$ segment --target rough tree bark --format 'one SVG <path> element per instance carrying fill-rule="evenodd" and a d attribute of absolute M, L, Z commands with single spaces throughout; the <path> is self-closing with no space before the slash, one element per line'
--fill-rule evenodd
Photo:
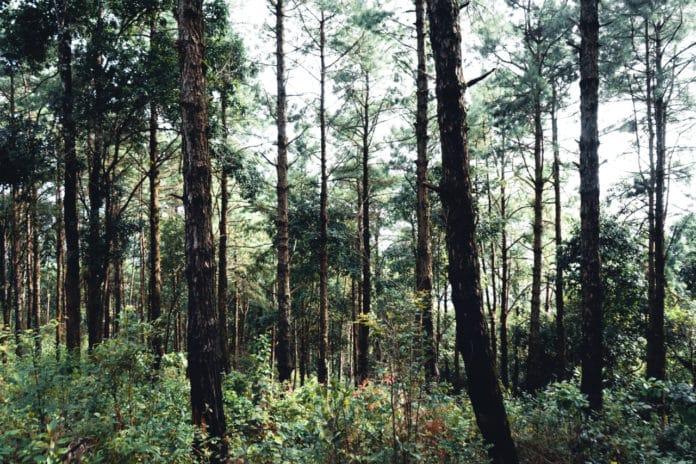
<path fill-rule="evenodd" d="M 461 36 L 459 21 L 459 3 L 454 0 L 428 0 L 428 14 L 430 21 L 430 34 L 436 70 L 436 92 L 438 103 L 438 120 L 440 128 L 443 172 L 440 187 L 440 196 L 443 206 L 449 262 L 448 274 L 451 285 L 456 320 L 457 350 L 462 354 L 467 374 L 467 389 L 479 428 L 486 442 L 490 444 L 489 455 L 494 463 L 518 463 L 517 453 L 512 439 L 501 392 L 493 364 L 482 305 L 479 270 L 475 233 L 476 225 L 474 201 L 472 197 L 469 164 L 465 95 L 466 87 L 462 71 Z"/>
<path fill-rule="evenodd" d="M 325 10 L 322 7 L 320 21 L 320 38 L 319 42 L 320 54 L 320 137 L 321 176 L 320 197 L 320 287 L 319 344 L 317 366 L 318 381 L 324 385 L 328 384 L 328 371 L 329 333 L 328 292 L 328 193 L 327 152 L 327 129 L 325 101 L 326 64 L 325 59 L 326 37 L 325 29 L 326 23 Z"/>
<path fill-rule="evenodd" d="M 551 122 L 552 120 L 552 140 L 554 160 L 553 167 L 554 200 L 555 252 L 556 258 L 555 281 L 555 294 L 556 316 L 555 320 L 556 336 L 556 375 L 558 379 L 564 379 L 566 362 L 565 347 L 564 306 L 563 290 L 564 286 L 563 273 L 560 263 L 562 248 L 562 224 L 561 185 L 560 170 L 561 166 L 559 145 L 558 138 L 558 115 L 557 117 L 558 105 L 557 91 L 554 85 L 552 89 Z"/>
<path fill-rule="evenodd" d="M 648 208 L 648 269 L 647 273 L 648 287 L 648 320 L 653 311 L 655 296 L 655 181 L 655 157 L 654 153 L 655 135 L 653 120 L 653 75 L 651 66 L 649 20 L 645 17 L 644 24 L 645 66 L 646 73 L 645 77 L 646 117 L 648 136 L 648 148 L 649 176 L 647 184 Z M 653 344 L 652 329 L 649 322 L 646 331 L 646 364 L 652 367 L 653 362 L 647 360 L 652 358 Z M 646 376 L 651 377 L 648 373 L 646 368 Z"/>
<path fill-rule="evenodd" d="M 30 312 L 32 321 L 31 325 L 34 331 L 35 340 L 34 340 L 37 353 L 41 351 L 41 339 L 39 333 L 41 322 L 41 249 L 39 237 L 40 231 L 38 207 L 39 199 L 36 183 L 31 186 L 31 202 L 30 211 L 28 215 L 30 222 L 28 229 L 29 236 L 26 238 L 31 241 L 31 292 L 32 290 Z"/>
<path fill-rule="evenodd" d="M 63 291 L 64 279 L 64 243 L 62 190 L 62 163 L 57 159 L 56 182 L 56 219 L 55 223 L 56 245 L 56 284 L 55 289 L 56 299 L 56 329 L 55 336 L 56 356 L 60 356 L 60 346 L 62 343 L 62 339 L 64 320 L 64 295 Z"/>
<path fill-rule="evenodd" d="M 501 233 L 501 280 L 500 313 L 499 317 L 500 335 L 500 362 L 498 368 L 503 386 L 509 389 L 509 369 L 508 340 L 507 319 L 509 311 L 510 266 L 509 265 L 509 250 L 507 234 L 507 197 L 506 190 L 504 147 L 503 149 L 500 161 L 500 216 L 503 222 Z M 505 138 L 503 138 L 503 148 L 505 145 Z"/>
<path fill-rule="evenodd" d="M 533 258 L 530 324 L 526 381 L 526 389 L 532 393 L 542 387 L 544 382 L 543 375 L 545 371 L 543 364 L 543 349 L 541 345 L 540 334 L 541 290 L 542 269 L 543 201 L 544 180 L 543 175 L 543 154 L 542 150 L 543 138 L 541 99 L 541 88 L 535 87 L 534 104 L 534 176 L 533 180 L 534 190 L 534 198 L 533 209 L 534 213 L 533 230 Z"/>
<path fill-rule="evenodd" d="M 21 352 L 20 339 L 20 333 L 25 327 L 25 318 L 23 317 L 24 305 L 24 289 L 22 285 L 21 240 L 21 219 L 20 190 L 18 186 L 14 185 L 11 189 L 11 253 L 10 266 L 11 292 L 12 296 L 11 301 L 11 307 L 14 314 L 14 321 L 15 325 L 14 329 L 17 346 L 16 348 L 18 356 Z"/>
<path fill-rule="evenodd" d="M 277 179 L 277 215 L 276 220 L 277 234 L 276 238 L 277 258 L 277 294 L 278 306 L 277 337 L 275 349 L 277 366 L 279 375 L 279 382 L 289 380 L 293 367 L 290 338 L 291 338 L 290 314 L 291 308 L 290 276 L 288 200 L 289 193 L 288 176 L 288 142 L 286 130 L 287 120 L 287 107 L 285 83 L 284 25 L 285 9 L 285 0 L 275 0 L 276 36 L 277 120 L 277 159 L 276 163 Z"/>
<path fill-rule="evenodd" d="M 86 241 L 86 272 L 87 295 L 86 309 L 88 330 L 88 345 L 90 350 L 103 340 L 103 329 L 104 311 L 102 290 L 106 274 L 106 249 L 100 214 L 104 201 L 105 181 L 104 168 L 105 146 L 103 128 L 103 109 L 104 89 L 101 48 L 104 34 L 103 3 L 98 1 L 98 19 L 92 38 L 92 44 L 94 48 L 90 55 L 95 107 L 95 113 L 91 122 L 92 126 L 93 144 L 90 151 L 89 161 L 88 198 L 89 196 L 88 227 Z"/>
<path fill-rule="evenodd" d="M 220 171 L 220 189 L 221 193 L 219 227 L 218 268 L 218 285 L 217 289 L 218 305 L 218 317 L 222 342 L 222 360 L 225 371 L 229 372 L 230 369 L 228 321 L 228 313 L 227 308 L 228 302 L 227 245 L 228 238 L 227 229 L 227 215 L 229 207 L 227 172 L 223 161 Z M 221 116 L 223 132 L 223 139 L 226 144 L 227 141 L 227 100 L 226 89 L 227 85 L 223 85 L 221 93 Z"/>
<path fill-rule="evenodd" d="M 3 328 L 9 328 L 10 324 L 10 310 L 7 297 L 6 257 L 7 253 L 6 240 L 6 217 L 3 216 L 0 222 L 0 303 L 2 307 Z"/>
<path fill-rule="evenodd" d="M 581 0 L 580 21 L 581 44 L 580 51 L 581 131 L 579 144 L 580 150 L 581 246 L 582 326 L 582 369 L 581 392 L 588 397 L 590 410 L 598 411 L 602 408 L 602 364 L 603 347 L 602 332 L 603 328 L 601 282 L 600 278 L 599 223 L 600 204 L 599 199 L 598 124 L 597 126 L 599 74 L 598 64 L 599 42 L 598 0 Z"/>
<path fill-rule="evenodd" d="M 188 284 L 188 371 L 191 388 L 192 421 L 201 432 L 219 440 L 209 443 L 215 462 L 225 462 L 227 452 L 224 437 L 226 429 L 221 386 L 222 356 L 215 302 L 215 269 L 212 227 L 211 172 L 211 161 L 208 148 L 207 132 L 208 124 L 206 87 L 204 73 L 204 17 L 202 0 L 179 0 L 178 7 L 179 58 L 181 73 L 181 89 L 180 102 L 182 117 L 182 137 L 184 180 L 184 197 L 186 240 L 186 272 Z M 196 438 L 193 451 L 201 453 L 203 444 Z"/>
<path fill-rule="evenodd" d="M 161 290 L 162 286 L 161 271 L 160 246 L 159 176 L 158 135 L 158 114 L 157 105 L 153 97 L 149 104 L 150 108 L 149 131 L 149 170 L 148 175 L 150 196 L 149 201 L 149 280 L 149 321 L 153 326 L 153 332 L 151 342 L 154 355 L 154 369 L 159 370 L 163 353 L 161 330 L 159 323 L 161 312 Z M 154 54 L 154 43 L 156 31 L 157 15 L 153 13 L 150 19 L 150 53 Z"/>
<path fill-rule="evenodd" d="M 369 103 L 370 93 L 370 81 L 368 72 L 364 70 L 364 99 L 362 103 L 362 178 L 361 190 L 362 194 L 362 273 L 362 297 L 361 314 L 362 322 L 358 325 L 357 381 L 360 385 L 369 378 L 369 326 L 366 322 L 371 309 L 371 262 L 370 253 L 371 249 L 370 242 L 370 200 L 369 167 L 369 147 L 370 113 Z"/>
<path fill-rule="evenodd" d="M 417 102 L 416 123 L 417 157 L 416 166 L 417 188 L 417 245 L 416 268 L 416 290 L 419 295 L 419 304 L 422 316 L 422 327 L 425 335 L 424 344 L 424 365 L 428 380 L 436 380 L 439 376 L 439 372 L 436 351 L 432 311 L 432 290 L 433 282 L 432 259 L 430 232 L 431 227 L 429 193 L 427 185 L 428 179 L 428 155 L 427 151 L 428 137 L 428 78 L 427 74 L 425 0 L 415 0 L 416 9 L 417 67 Z"/>
<path fill-rule="evenodd" d="M 58 68 L 61 80 L 62 92 L 60 115 L 62 126 L 63 149 L 65 158 L 64 178 L 64 201 L 63 199 L 66 245 L 65 292 L 65 308 L 66 342 L 69 351 L 79 354 L 80 346 L 80 325 L 81 321 L 80 306 L 80 259 L 78 221 L 77 184 L 79 173 L 79 165 L 76 154 L 76 126 L 73 114 L 72 57 L 71 43 L 72 39 L 67 11 L 68 4 L 67 0 L 59 0 L 57 7 L 59 28 L 58 51 Z"/>
<path fill-rule="evenodd" d="M 654 186 L 654 213 L 650 239 L 652 255 L 652 294 L 649 300 L 649 315 L 647 339 L 646 377 L 664 380 L 666 359 L 664 325 L 665 277 L 665 235 L 664 231 L 665 215 L 665 146 L 666 106 L 664 97 L 663 54 L 661 31 L 662 24 L 654 24 L 654 66 L 655 88 L 648 94 L 648 100 L 653 99 L 653 114 L 648 114 L 648 120 L 654 119 L 654 133 L 655 141 L 654 150 L 655 158 L 654 169 L 651 169 L 651 186 Z M 646 66 L 650 63 L 646 54 Z M 646 43 L 649 39 L 649 34 L 646 34 Z"/>

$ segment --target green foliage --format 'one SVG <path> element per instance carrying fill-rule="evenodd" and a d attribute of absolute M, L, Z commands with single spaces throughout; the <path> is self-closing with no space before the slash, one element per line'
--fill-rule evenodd
<path fill-rule="evenodd" d="M 602 218 L 600 233 L 600 250 L 602 258 L 602 273 L 604 318 L 605 362 L 610 379 L 614 373 L 619 377 L 633 373 L 644 349 L 644 316 L 647 306 L 646 296 L 647 286 L 642 263 L 642 250 L 625 225 L 612 218 Z M 579 307 L 580 299 L 580 248 L 579 231 L 577 227 L 564 245 L 561 261 L 566 276 L 566 286 L 568 298 L 568 324 L 572 329 L 569 333 L 579 337 L 580 319 Z M 580 346 L 576 339 L 572 339 L 569 346 Z M 577 361 L 580 353 L 570 351 Z"/>
<path fill-rule="evenodd" d="M 0 172 L 0 185 L 22 186 L 46 178 L 49 174 L 50 160 L 54 155 L 51 146 L 54 142 L 50 133 L 40 124 L 28 119 L 10 120 L 6 126 L 4 121 L 0 122 L 0 164 L 3 168 Z"/>
<path fill-rule="evenodd" d="M 693 389 L 689 385 L 651 381 L 638 381 L 605 391 L 604 411 L 601 416 L 586 417 L 584 411 L 588 403 L 575 382 L 563 382 L 550 385 L 535 397 L 526 397 L 510 400 L 508 410 L 523 462 L 575 462 L 598 463 L 664 463 L 693 462 L 695 429 L 689 415 L 696 409 Z"/>
<path fill-rule="evenodd" d="M 355 388 L 333 379 L 326 388 L 313 381 L 289 393 L 270 381 L 270 348 L 267 338 L 261 337 L 247 367 L 249 374 L 234 372 L 225 379 L 224 389 L 232 458 L 255 463 L 274 463 L 297 462 L 308 463 L 437 462 L 447 457 L 449 462 L 483 463 L 488 460 L 473 425 L 473 418 L 468 406 L 457 398 L 439 392 L 427 393 L 421 389 L 417 395 L 408 396 L 407 391 L 415 386 L 403 375 L 381 374 L 384 381 Z"/>
<path fill-rule="evenodd" d="M 487 463 L 488 458 L 467 399 L 444 391 L 439 386 L 425 384 L 418 366 L 416 308 L 390 306 L 383 321 L 371 321 L 387 361 L 376 368 L 375 381 L 355 388 L 334 378 L 326 388 L 312 379 L 304 386 L 290 391 L 272 380 L 270 338 L 261 335 L 243 363 L 243 371 L 233 371 L 225 377 L 223 387 L 231 461 L 260 464 L 301 463 L 316 464 L 387 462 L 402 463 Z M 0 365 L 0 461 L 18 463 L 41 462 L 56 463 L 71 459 L 89 463 L 197 463 L 190 450 L 194 431 L 190 423 L 185 355 L 178 353 L 166 354 L 157 376 L 151 371 L 152 357 L 143 341 L 150 328 L 137 322 L 132 310 L 126 310 L 118 336 L 96 347 L 92 353 L 77 361 L 61 351 L 59 359 L 48 342 L 55 328 L 49 325 L 43 330 L 44 350 L 18 359 L 14 355 L 14 338 L 5 333 L 1 352 L 7 362 Z M 696 393 L 690 385 L 656 381 L 627 381 L 606 390 L 604 413 L 600 416 L 585 417 L 586 401 L 575 380 L 550 385 L 536 395 L 508 399 L 507 405 L 513 433 L 524 463 L 550 462 L 625 463 L 687 463 L 696 459 Z M 34 335 L 29 331 L 19 340 L 31 354 Z"/>
<path fill-rule="evenodd" d="M 0 366 L 0 459 L 4 462 L 38 462 L 57 463 L 69 458 L 76 459 L 81 456 L 85 462 L 149 462 L 154 463 L 193 462 L 189 449 L 194 429 L 189 423 L 188 400 L 188 383 L 184 376 L 185 362 L 179 354 L 166 354 L 160 378 L 154 378 L 151 373 L 152 357 L 145 346 L 139 342 L 145 327 L 123 321 L 120 335 L 101 344 L 89 355 L 78 361 L 61 352 L 59 361 L 52 349 L 21 358 L 14 358 L 12 346 L 4 346 L 8 361 Z"/>

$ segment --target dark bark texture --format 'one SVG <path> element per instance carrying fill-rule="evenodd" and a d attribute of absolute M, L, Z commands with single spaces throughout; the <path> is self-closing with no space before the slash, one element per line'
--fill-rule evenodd
<path fill-rule="evenodd" d="M 360 385 L 369 378 L 369 326 L 366 322 L 371 309 L 371 285 L 370 206 L 369 158 L 370 109 L 369 105 L 370 91 L 370 81 L 368 72 L 364 70 L 364 99 L 362 103 L 362 184 L 361 188 L 362 196 L 362 236 L 362 296 L 361 317 L 363 322 L 358 325 L 357 381 Z"/>
<path fill-rule="evenodd" d="M 432 380 L 438 378 L 439 374 L 433 325 L 432 302 L 433 273 L 432 268 L 432 255 L 430 235 L 431 220 L 430 213 L 429 191 L 427 187 L 428 177 L 428 155 L 427 151 L 428 137 L 428 87 L 426 47 L 426 41 L 425 0 L 415 0 L 416 14 L 417 58 L 418 63 L 417 76 L 417 101 L 416 124 L 417 156 L 416 166 L 417 184 L 417 243 L 416 266 L 416 290 L 419 296 L 419 304 L 422 316 L 422 328 L 425 336 L 423 349 L 424 355 L 424 365 L 427 377 Z"/>
<path fill-rule="evenodd" d="M 186 271 L 188 283 L 188 371 L 191 387 L 192 422 L 203 432 L 221 440 L 211 445 L 216 462 L 225 462 L 226 451 L 223 439 L 226 430 L 221 388 L 222 357 L 215 300 L 215 267 L 212 229 L 211 166 L 207 136 L 207 97 L 204 73 L 204 20 L 202 0 L 180 0 L 178 5 L 179 57 L 181 73 L 181 87 L 182 139 L 184 178 L 184 196 L 186 240 Z M 197 440 L 193 447 L 199 448 L 202 444 Z"/>
<path fill-rule="evenodd" d="M 277 187 L 276 247 L 277 251 L 277 292 L 278 308 L 277 339 L 275 348 L 277 365 L 280 382 L 289 380 L 293 368 L 291 348 L 291 328 L 290 323 L 291 313 L 289 238 L 288 198 L 289 194 L 288 173 L 288 141 L 286 132 L 287 118 L 287 106 L 285 84 L 284 22 L 285 13 L 284 0 L 275 0 L 276 27 L 275 31 L 276 37 L 277 119 Z"/>
<path fill-rule="evenodd" d="M 562 251 L 562 227 L 561 182 L 560 171 L 561 167 L 559 143 L 558 140 L 558 101 L 556 88 L 554 86 L 552 96 L 551 118 L 552 120 L 552 140 L 554 160 L 553 167 L 554 201 L 554 236 L 556 260 L 555 281 L 555 293 L 556 315 L 555 321 L 556 339 L 556 375 L 558 379 L 563 379 L 567 376 L 565 372 L 566 364 L 564 305 L 563 291 L 564 287 L 563 272 L 560 262 Z"/>
<path fill-rule="evenodd" d="M 149 159 L 150 165 L 148 175 L 150 195 L 149 200 L 149 302 L 149 320 L 153 326 L 153 333 L 151 341 L 154 355 L 154 369 L 159 369 L 163 352 L 161 330 L 159 322 L 161 311 L 161 294 L 162 284 L 161 273 L 160 240 L 159 173 L 158 132 L 158 114 L 157 105 L 153 98 L 150 102 L 149 139 Z M 156 34 L 156 15 L 153 14 L 150 23 L 151 54 L 155 53 L 153 42 Z"/>
<path fill-rule="evenodd" d="M 218 317 L 222 342 L 223 366 L 227 372 L 230 368 L 228 318 L 228 295 L 227 250 L 228 235 L 227 228 L 227 215 L 229 207 L 227 173 L 224 165 L 222 165 L 220 175 L 220 189 L 221 193 L 219 227 L 218 268 L 218 285 L 217 289 L 218 305 Z M 224 139 L 227 143 L 227 100 L 226 89 L 221 90 L 221 115 Z"/>
<path fill-rule="evenodd" d="M 328 190 L 327 155 L 327 126 L 325 105 L 326 101 L 325 89 L 326 75 L 325 51 L 326 45 L 326 19 L 324 10 L 322 8 L 320 22 L 320 38 L 319 42 L 320 54 L 320 136 L 321 175 L 320 196 L 320 286 L 319 342 L 317 365 L 318 381 L 324 385 L 328 384 L 328 370 L 329 330 L 328 293 Z"/>
<path fill-rule="evenodd" d="M 72 38 L 67 20 L 67 1 L 60 0 L 57 7 L 59 22 L 58 55 L 58 68 L 62 84 L 61 117 L 63 146 L 65 163 L 64 177 L 64 212 L 66 251 L 65 282 L 65 308 L 66 342 L 69 351 L 79 353 L 80 347 L 80 324 L 81 320 L 80 307 L 80 256 L 78 222 L 77 184 L 79 173 L 79 165 L 76 153 L 76 126 L 73 113 L 72 56 L 71 42 Z"/>
<path fill-rule="evenodd" d="M 7 293 L 6 262 L 6 225 L 6 217 L 2 217 L 0 223 L 0 305 L 2 305 L 2 314 L 3 328 L 9 328 L 10 324 L 10 309 L 8 304 Z"/>
<path fill-rule="evenodd" d="M 459 3 L 453 0 L 428 0 L 428 14 L 430 21 L 430 34 L 436 70 L 436 92 L 438 104 L 437 110 L 440 129 L 443 169 L 440 192 L 444 215 L 449 262 L 448 276 L 451 284 L 456 320 L 457 348 L 464 360 L 467 376 L 467 388 L 479 428 L 486 442 L 490 444 L 489 455 L 495 464 L 518 463 L 518 458 L 507 419 L 502 396 L 495 371 L 483 312 L 475 232 L 476 226 L 474 202 L 472 197 L 469 164 L 464 80 L 462 71 L 461 34 L 459 23 Z"/>
<path fill-rule="evenodd" d="M 531 303 L 526 385 L 528 391 L 533 392 L 542 387 L 544 382 L 543 374 L 545 370 L 540 335 L 541 292 L 542 266 L 543 204 L 542 206 L 544 185 L 543 168 L 543 154 L 542 149 L 543 139 L 541 97 L 541 90 L 536 87 L 534 98 L 534 176 L 533 180 L 534 190 L 534 198 L 533 209 L 534 213 L 533 230 L 533 258 Z"/>
<path fill-rule="evenodd" d="M 104 238 L 104 234 L 100 212 L 104 203 L 104 196 L 107 180 L 104 171 L 105 148 L 103 115 L 104 105 L 104 83 L 101 51 L 102 47 L 104 23 L 103 14 L 103 4 L 99 0 L 97 23 L 92 36 L 92 51 L 89 58 L 92 69 L 92 89 L 94 93 L 94 105 L 95 113 L 90 121 L 90 129 L 93 140 L 88 155 L 88 194 L 89 202 L 85 257 L 86 261 L 86 279 L 87 293 L 86 310 L 88 330 L 88 345 L 90 350 L 102 341 L 103 335 L 104 308 L 103 301 L 103 286 L 106 276 L 107 247 Z"/>
<path fill-rule="evenodd" d="M 598 67 L 599 41 L 598 0 L 581 0 L 580 23 L 581 42 L 580 55 L 581 127 L 580 143 L 581 247 L 582 325 L 582 368 L 581 391 L 588 397 L 590 410 L 599 411 L 602 407 L 602 370 L 603 342 L 602 299 L 600 275 L 599 228 L 599 214 L 600 210 L 599 197 L 598 127 L 597 123 L 598 103 L 599 71 Z"/>
<path fill-rule="evenodd" d="M 646 377 L 665 380 L 666 358 L 664 320 L 665 292 L 665 173 L 665 167 L 666 103 L 664 93 L 663 50 L 661 32 L 662 24 L 654 24 L 654 61 L 655 87 L 654 91 L 649 93 L 648 99 L 653 98 L 654 115 L 648 114 L 648 120 L 654 119 L 654 128 L 655 144 L 654 148 L 655 160 L 654 167 L 651 171 L 651 185 L 654 189 L 654 212 L 650 240 L 652 247 L 652 278 L 651 287 L 653 292 L 649 300 L 649 315 L 647 341 Z M 646 68 L 649 62 L 646 55 Z M 650 34 L 646 34 L 647 41 Z"/>

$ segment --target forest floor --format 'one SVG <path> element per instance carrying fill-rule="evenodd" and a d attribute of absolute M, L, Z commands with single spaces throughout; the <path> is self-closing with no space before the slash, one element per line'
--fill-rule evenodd
<path fill-rule="evenodd" d="M 190 422 L 185 354 L 165 354 L 160 372 L 152 373 L 152 358 L 140 337 L 126 331 L 76 360 L 57 356 L 47 335 L 40 355 L 30 337 L 22 347 L 23 356 L 17 358 L 14 337 L 4 337 L 0 367 L 0 462 L 169 463 L 197 463 L 191 452 L 193 429 Z M 420 377 L 381 369 L 376 381 L 357 388 L 336 380 L 324 388 L 312 378 L 292 389 L 272 381 L 269 343 L 261 338 L 253 352 L 245 357 L 242 369 L 225 376 L 223 385 L 231 463 L 365 463 L 369 462 L 418 463 L 488 463 L 466 395 L 453 395 L 443 386 L 425 384 Z M 536 395 L 509 396 L 506 404 L 515 440 L 523 463 L 696 463 L 696 398 L 690 385 L 635 381 L 607 388 L 602 416 L 586 418 L 583 412 L 586 402 L 575 382 L 554 383 Z"/>

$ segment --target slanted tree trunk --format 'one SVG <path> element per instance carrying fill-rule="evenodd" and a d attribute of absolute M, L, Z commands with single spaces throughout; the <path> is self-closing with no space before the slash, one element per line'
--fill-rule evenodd
<path fill-rule="evenodd" d="M 428 95 L 426 42 L 425 0 L 416 0 L 416 29 L 418 66 L 417 71 L 417 104 L 416 123 L 417 157 L 416 166 L 417 188 L 417 225 L 416 284 L 416 290 L 419 296 L 419 304 L 422 316 L 422 324 L 425 337 L 423 342 L 424 364 L 426 375 L 429 380 L 436 380 L 439 376 L 439 371 L 436 352 L 432 312 L 432 289 L 433 283 L 432 256 L 430 234 L 430 213 L 429 192 L 427 187 L 428 177 L 428 156 L 427 152 L 428 134 Z"/>
<path fill-rule="evenodd" d="M 289 195 L 288 174 L 288 143 L 286 131 L 287 119 L 287 108 L 285 82 L 284 25 L 285 9 L 285 0 L 275 0 L 276 34 L 277 114 L 277 162 L 276 166 L 277 176 L 277 215 L 276 219 L 277 277 L 278 322 L 277 338 L 275 347 L 277 367 L 279 374 L 279 381 L 283 382 L 289 380 L 293 367 L 291 345 L 291 328 L 290 323 L 291 313 L 289 237 L 288 199 Z"/>
<path fill-rule="evenodd" d="M 201 432 L 219 440 L 203 444 L 198 433 L 194 445 L 194 452 L 201 456 L 207 446 L 213 454 L 212 462 L 226 462 L 227 451 L 224 439 L 226 428 L 221 387 L 222 360 L 221 345 L 215 300 L 215 271 L 213 237 L 212 231 L 211 162 L 208 146 L 207 131 L 208 123 L 206 86 L 204 74 L 204 17 L 202 0 L 179 0 L 178 7 L 179 59 L 181 74 L 182 147 L 183 151 L 185 225 L 186 233 L 186 272 L 188 284 L 188 371 L 191 389 L 192 422 Z"/>
<path fill-rule="evenodd" d="M 494 368 L 482 305 L 479 270 L 475 232 L 476 227 L 475 208 L 471 190 L 471 178 L 469 168 L 467 114 L 464 94 L 466 87 L 462 72 L 461 37 L 459 21 L 459 4 L 454 0 L 428 0 L 428 13 L 430 21 L 430 34 L 436 70 L 436 92 L 438 103 L 438 121 L 440 128 L 443 172 L 440 187 L 440 197 L 443 205 L 449 261 L 448 271 L 456 317 L 457 349 L 464 359 L 467 376 L 467 389 L 479 428 L 485 441 L 490 445 L 489 455 L 494 463 L 518 463 L 517 454 L 510 430 L 497 377 Z"/>
<path fill-rule="evenodd" d="M 597 123 L 599 75 L 598 63 L 599 41 L 598 0 L 581 0 L 580 22 L 579 26 L 581 35 L 580 60 L 581 119 L 580 150 L 581 243 L 582 329 L 582 342 L 581 346 L 582 364 L 581 392 L 588 397 L 590 410 L 598 411 L 602 409 L 602 370 L 603 340 L 602 299 L 600 273 L 599 229 L 600 225 L 599 216 L 600 211 L 599 196 L 598 128 Z"/>
<path fill-rule="evenodd" d="M 161 290 L 162 286 L 160 248 L 159 173 L 158 138 L 158 110 L 154 97 L 150 101 L 149 138 L 149 160 L 150 164 L 148 175 L 150 196 L 149 201 L 149 289 L 149 310 L 150 322 L 153 327 L 153 333 L 151 341 L 154 355 L 154 369 L 159 370 L 163 351 L 160 319 L 161 313 Z M 154 42 L 156 33 L 157 15 L 153 13 L 150 20 L 150 53 L 154 54 Z"/>
<path fill-rule="evenodd" d="M 327 154 L 327 129 L 325 101 L 326 97 L 325 87 L 326 79 L 326 64 L 325 59 L 326 37 L 325 29 L 326 21 L 324 9 L 322 7 L 320 21 L 320 38 L 319 42 L 320 54 L 320 138 L 321 175 L 320 196 L 320 288 L 319 300 L 320 305 L 319 318 L 319 341 L 317 365 L 318 381 L 325 386 L 328 382 L 329 323 L 328 302 L 328 191 Z"/>

